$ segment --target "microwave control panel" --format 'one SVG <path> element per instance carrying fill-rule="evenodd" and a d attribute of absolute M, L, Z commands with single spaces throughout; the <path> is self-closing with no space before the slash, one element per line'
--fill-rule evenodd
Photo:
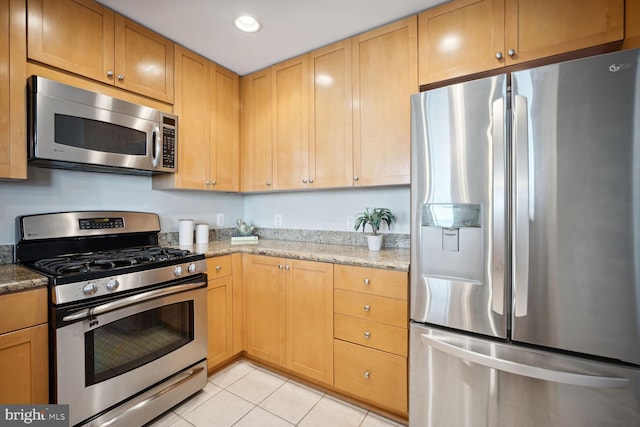
<path fill-rule="evenodd" d="M 177 165 L 176 164 L 176 133 L 177 117 L 164 114 L 162 117 L 162 167 L 165 168 L 176 169 Z"/>

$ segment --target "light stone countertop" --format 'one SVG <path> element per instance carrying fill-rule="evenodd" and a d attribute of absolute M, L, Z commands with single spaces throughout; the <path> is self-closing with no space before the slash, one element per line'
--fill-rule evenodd
<path fill-rule="evenodd" d="M 363 246 L 317 243 L 299 241 L 265 240 L 260 239 L 257 244 L 231 244 L 230 240 L 220 240 L 212 241 L 207 244 L 199 244 L 183 246 L 174 246 L 184 249 L 188 249 L 199 253 L 203 253 L 208 257 L 220 256 L 239 252 L 252 254 L 331 263 L 403 271 L 409 271 L 409 249 L 384 248 L 379 251 L 370 251 Z"/>
<path fill-rule="evenodd" d="M 4 264 L 0 266 L 0 295 L 19 291 L 28 290 L 45 286 L 48 284 L 48 279 L 44 276 L 19 265 L 13 264 Z"/>
<path fill-rule="evenodd" d="M 180 246 L 172 245 L 170 246 L 191 250 L 198 253 L 204 253 L 206 257 L 212 257 L 237 253 L 244 253 L 339 264 L 403 271 L 409 271 L 409 249 L 384 248 L 380 251 L 369 251 L 365 246 L 346 245 L 278 240 L 266 240 L 262 239 L 256 244 L 231 244 L 230 239 L 212 241 L 207 244 Z M 49 283 L 46 277 L 19 265 L 13 264 L 0 265 L 0 295 L 45 286 Z"/>

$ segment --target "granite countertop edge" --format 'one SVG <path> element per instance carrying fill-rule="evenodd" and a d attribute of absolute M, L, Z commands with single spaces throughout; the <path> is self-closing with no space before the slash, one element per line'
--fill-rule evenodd
<path fill-rule="evenodd" d="M 238 253 L 243 253 L 338 264 L 409 272 L 409 249 L 384 248 L 379 251 L 369 251 L 366 247 L 360 246 L 305 242 L 301 241 L 260 240 L 253 244 L 232 244 L 230 240 L 216 240 L 205 244 L 198 244 L 182 246 L 171 245 L 171 247 L 186 249 L 199 253 L 204 253 L 207 258 Z M 0 295 L 47 286 L 48 279 L 42 275 L 16 264 L 5 264 L 0 266 Z"/>

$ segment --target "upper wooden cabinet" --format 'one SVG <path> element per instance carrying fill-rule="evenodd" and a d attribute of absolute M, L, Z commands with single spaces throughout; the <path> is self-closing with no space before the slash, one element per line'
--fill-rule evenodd
<path fill-rule="evenodd" d="M 455 0 L 442 6 L 419 13 L 419 49 L 420 85 L 484 71 L 620 40 L 624 37 L 624 4 L 622 0 Z"/>
<path fill-rule="evenodd" d="M 25 142 L 26 138 L 26 100 L 25 96 L 26 86 L 26 69 L 25 4 L 24 0 L 0 0 L 0 111 L 3 111 L 0 115 L 0 179 L 27 179 L 27 166 Z"/>
<path fill-rule="evenodd" d="M 174 112 L 178 117 L 178 173 L 153 176 L 153 187 L 157 189 L 173 188 L 202 190 L 239 191 L 239 77 L 234 73 L 219 66 L 203 57 L 177 45 L 175 51 L 175 95 Z"/>
<path fill-rule="evenodd" d="M 351 40 L 347 40 L 310 52 L 308 56 L 310 81 L 309 109 L 309 188 L 349 187 L 353 185 L 352 95 L 352 76 L 351 69 L 352 57 Z"/>
<path fill-rule="evenodd" d="M 241 129 L 240 134 L 241 144 L 241 168 L 242 172 L 241 187 L 242 192 L 263 191 L 269 191 L 273 189 L 272 131 L 272 74 L 271 67 L 240 78 L 241 113 Z"/>
<path fill-rule="evenodd" d="M 105 83 L 146 96 L 173 104 L 173 42 L 91 0 L 29 0 L 27 8 L 28 34 L 28 59 L 40 62 Z"/>
<path fill-rule="evenodd" d="M 640 0 L 625 0 L 625 37 L 623 45 L 624 49 L 636 48 L 640 47 Z"/>
<path fill-rule="evenodd" d="M 272 67 L 273 84 L 272 89 L 272 138 L 273 160 L 273 190 L 309 188 L 308 137 L 308 87 L 307 56 L 303 55 L 278 64 Z"/>
<path fill-rule="evenodd" d="M 354 186 L 368 186 L 406 184 L 410 183 L 410 96 L 419 90 L 417 76 L 417 24 L 416 15 L 357 36 L 353 40 L 353 92 L 354 112 L 353 116 L 354 176 Z"/>

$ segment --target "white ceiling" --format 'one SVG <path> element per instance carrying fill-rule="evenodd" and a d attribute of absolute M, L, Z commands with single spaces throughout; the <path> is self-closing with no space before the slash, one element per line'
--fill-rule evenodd
<path fill-rule="evenodd" d="M 219 64 L 241 75 L 246 74 L 314 49 L 396 20 L 443 3 L 448 0 L 180 0 L 98 0 L 103 4 Z M 239 32 L 233 25 L 234 18 L 242 14 L 248 14 L 258 19 L 262 24 L 262 28 L 258 33 L 248 34 Z"/>

